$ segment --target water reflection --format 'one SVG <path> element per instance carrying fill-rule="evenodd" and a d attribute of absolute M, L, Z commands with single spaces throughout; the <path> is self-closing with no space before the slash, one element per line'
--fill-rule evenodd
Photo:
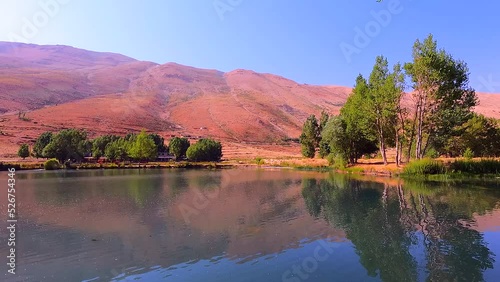
<path fill-rule="evenodd" d="M 497 183 L 460 183 L 460 188 L 424 183 L 404 183 L 393 180 L 372 181 L 352 179 L 347 176 L 312 172 L 251 170 L 109 170 L 105 171 L 23 172 L 18 174 L 17 196 L 20 210 L 18 261 L 22 262 L 16 281 L 129 281 L 136 278 L 145 281 L 382 281 L 481 281 L 500 275 L 500 268 L 494 254 L 500 252 L 497 242 L 500 232 L 484 233 L 475 221 L 480 218 L 483 226 L 500 227 L 500 189 L 492 189 Z M 333 250 L 325 261 L 321 261 L 305 279 L 293 273 L 295 266 L 301 266 L 319 245 Z M 0 245 L 0 253 L 6 252 L 5 245 Z"/>
<path fill-rule="evenodd" d="M 475 224 L 474 215 L 484 213 L 495 208 L 499 198 L 498 190 L 483 190 L 451 187 L 440 185 L 435 183 L 431 186 L 424 183 L 407 183 L 403 189 L 402 183 L 381 183 L 352 180 L 346 181 L 346 177 L 336 176 L 329 179 L 304 179 L 302 193 L 309 213 L 315 217 L 322 217 L 333 226 L 343 229 L 347 238 L 354 244 L 361 263 L 365 268 L 369 276 L 379 277 L 384 281 L 415 281 L 419 280 L 438 281 L 484 281 L 483 271 L 493 268 L 495 255 L 488 247 L 482 234 L 470 227 Z"/>

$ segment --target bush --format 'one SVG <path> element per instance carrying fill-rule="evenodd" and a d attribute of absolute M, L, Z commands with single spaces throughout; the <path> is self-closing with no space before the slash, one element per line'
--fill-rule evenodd
<path fill-rule="evenodd" d="M 219 161 L 222 157 L 222 147 L 221 143 L 210 139 L 201 139 L 196 143 L 189 147 L 186 153 L 188 159 L 192 161 Z"/>
<path fill-rule="evenodd" d="M 327 159 L 328 163 L 336 169 L 344 169 L 346 168 L 348 163 L 346 159 L 340 155 L 331 153 L 327 156 Z"/>
<path fill-rule="evenodd" d="M 48 159 L 44 164 L 44 169 L 47 170 L 56 170 L 61 168 L 61 166 L 58 160 L 56 159 Z"/>
<path fill-rule="evenodd" d="M 26 144 L 22 144 L 19 149 L 18 152 L 18 156 L 24 159 L 27 157 L 29 157 L 30 153 L 29 150 L 29 146 Z"/>
<path fill-rule="evenodd" d="M 419 160 L 416 160 L 409 163 L 404 167 L 403 174 L 408 175 L 424 175 L 441 174 L 445 173 L 445 167 L 443 163 L 432 159 L 423 159 Z"/>
<path fill-rule="evenodd" d="M 472 160 L 472 159 L 474 156 L 474 152 L 469 148 L 468 148 L 464 151 L 463 156 L 464 158 L 468 160 Z"/>
<path fill-rule="evenodd" d="M 500 174 L 500 160 L 488 159 L 483 159 L 479 161 L 467 160 L 457 160 L 453 162 L 450 166 L 450 170 L 453 172 L 457 172 L 475 174 Z"/>
<path fill-rule="evenodd" d="M 425 154 L 425 157 L 430 158 L 437 158 L 439 157 L 439 153 L 432 147 L 428 149 Z"/>
<path fill-rule="evenodd" d="M 256 164 L 259 165 L 263 165 L 265 163 L 264 159 L 260 157 L 256 157 L 255 160 Z"/>

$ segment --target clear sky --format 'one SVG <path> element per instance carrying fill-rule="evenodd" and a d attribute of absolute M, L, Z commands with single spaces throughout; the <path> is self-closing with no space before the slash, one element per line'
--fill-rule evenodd
<path fill-rule="evenodd" d="M 138 59 L 160 63 L 173 62 L 196 67 L 229 71 L 235 69 L 250 69 L 259 72 L 278 74 L 301 83 L 325 85 L 339 85 L 352 86 L 358 73 L 368 75 L 378 54 L 386 55 L 391 63 L 410 61 L 412 45 L 417 38 L 422 39 L 432 32 L 439 45 L 458 58 L 467 62 L 471 72 L 471 85 L 479 91 L 500 92 L 500 2 L 489 0 L 464 1 L 404 0 L 385 0 L 381 3 L 371 0 L 146 0 L 138 1 L 120 0 L 0 0 L 0 41 L 23 41 L 39 44 L 62 44 L 97 51 L 106 51 L 120 53 Z"/>

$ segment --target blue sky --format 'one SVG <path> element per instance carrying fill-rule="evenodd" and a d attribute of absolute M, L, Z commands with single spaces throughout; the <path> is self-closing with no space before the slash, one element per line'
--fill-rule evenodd
<path fill-rule="evenodd" d="M 0 0 L 0 41 L 25 41 L 38 44 L 62 44 L 91 50 L 116 52 L 138 59 L 160 63 L 175 62 L 196 67 L 228 71 L 240 68 L 281 75 L 301 83 L 325 85 L 341 85 L 352 86 L 358 73 L 368 75 L 378 54 L 387 56 L 390 63 L 410 61 L 411 57 L 411 48 L 415 40 L 433 33 L 439 45 L 458 58 L 467 62 L 471 72 L 471 85 L 479 91 L 500 92 L 500 57 L 498 52 L 500 44 L 500 2 L 487 0 L 469 1 L 385 0 L 381 3 L 371 0 L 168 0 L 162 1 L 100 0 Z M 374 14 L 385 15 L 380 20 Z M 353 51 L 352 55 L 346 55 L 347 50 Z"/>

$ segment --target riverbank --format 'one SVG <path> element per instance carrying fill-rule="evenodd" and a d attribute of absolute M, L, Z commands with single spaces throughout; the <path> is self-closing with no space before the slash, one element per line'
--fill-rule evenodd
<path fill-rule="evenodd" d="M 99 169 L 173 169 L 177 168 L 194 169 L 222 169 L 242 167 L 279 168 L 286 168 L 299 170 L 322 171 L 333 171 L 339 173 L 373 176 L 388 178 L 393 177 L 412 178 L 436 181 L 454 179 L 477 178 L 493 178 L 500 177 L 500 169 L 493 173 L 490 171 L 485 172 L 470 169 L 471 164 L 478 163 L 480 159 L 472 160 L 468 162 L 462 159 L 448 158 L 441 158 L 436 160 L 442 164 L 445 169 L 440 173 L 426 173 L 410 175 L 404 173 L 405 164 L 399 167 L 394 163 L 390 163 L 386 165 L 380 159 L 361 159 L 356 165 L 341 169 L 336 169 L 329 165 L 326 160 L 318 158 L 313 159 L 292 157 L 276 158 L 257 158 L 253 159 L 227 159 L 220 162 L 191 162 L 187 161 L 175 162 L 159 162 L 137 163 L 124 162 L 120 163 L 88 163 L 72 164 L 68 169 L 80 170 Z M 28 159 L 24 160 L 16 159 L 0 161 L 0 171 L 5 171 L 9 168 L 14 168 L 17 170 L 37 170 L 44 169 L 44 159 Z M 454 162 L 462 163 L 461 167 L 469 168 L 467 171 L 463 168 L 456 170 L 449 169 Z M 469 164 L 464 167 L 463 163 Z"/>
<path fill-rule="evenodd" d="M 87 163 L 71 164 L 69 168 L 65 168 L 63 169 L 76 170 L 105 169 L 136 169 L 140 168 L 149 169 L 162 169 L 185 168 L 214 169 L 220 169 L 231 168 L 235 166 L 234 164 L 223 162 L 219 163 L 211 162 L 190 162 L 185 161 L 181 162 L 159 162 L 137 163 Z M 10 168 L 14 168 L 17 170 L 37 170 L 44 169 L 44 161 L 40 162 L 0 162 L 0 171 L 6 171 Z"/>

